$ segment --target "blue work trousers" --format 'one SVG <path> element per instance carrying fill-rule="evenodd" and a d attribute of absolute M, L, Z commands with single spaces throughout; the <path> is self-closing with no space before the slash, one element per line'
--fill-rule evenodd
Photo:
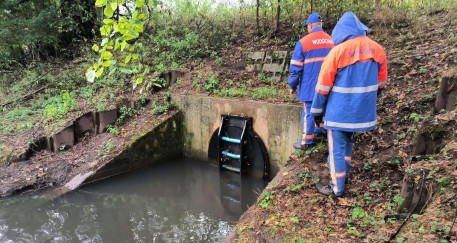
<path fill-rule="evenodd" d="M 311 109 L 312 101 L 305 101 L 304 103 L 303 101 L 302 120 L 303 134 L 301 139 L 300 141 L 301 145 L 308 144 L 312 144 L 313 142 L 315 132 L 316 133 L 324 133 L 324 129 L 319 127 L 320 128 L 316 128 L 315 125 L 314 121 L 313 116 L 310 111 Z"/>
<path fill-rule="evenodd" d="M 348 132 L 333 130 L 327 130 L 328 138 L 329 154 L 328 158 L 329 168 L 332 180 L 330 184 L 336 196 L 341 196 L 343 193 L 345 182 L 345 178 L 349 178 L 350 165 L 351 161 L 353 142 L 353 132 Z"/>

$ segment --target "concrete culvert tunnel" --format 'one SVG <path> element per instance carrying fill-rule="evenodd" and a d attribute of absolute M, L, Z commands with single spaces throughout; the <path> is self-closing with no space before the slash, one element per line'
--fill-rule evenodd
<path fill-rule="evenodd" d="M 254 178 L 269 178 L 270 172 L 270 165 L 267 150 L 262 140 L 257 133 L 253 130 L 252 123 L 252 118 L 248 117 L 241 117 L 226 115 L 222 115 L 221 120 L 221 127 L 213 132 L 208 147 L 208 156 L 210 159 L 217 160 L 219 165 L 222 170 L 226 169 L 227 170 Z"/>
<path fill-rule="evenodd" d="M 244 100 L 233 100 L 213 97 L 197 96 L 173 95 L 172 99 L 183 114 L 183 147 L 184 157 L 207 160 L 208 158 L 218 160 L 219 154 L 218 146 L 219 142 L 218 134 L 223 115 L 230 115 L 252 119 L 245 133 L 247 143 L 244 150 L 248 151 L 246 161 L 251 162 L 245 173 L 251 174 L 255 172 L 256 176 L 265 176 L 274 177 L 294 152 L 293 145 L 297 140 L 302 132 L 301 123 L 301 116 L 302 106 L 289 104 L 275 104 L 264 102 Z M 223 131 L 222 137 L 239 139 L 241 128 L 234 127 Z M 227 152 L 237 155 L 235 145 L 229 141 L 222 141 L 223 145 L 232 145 Z M 225 153 L 224 158 L 231 157 Z"/>

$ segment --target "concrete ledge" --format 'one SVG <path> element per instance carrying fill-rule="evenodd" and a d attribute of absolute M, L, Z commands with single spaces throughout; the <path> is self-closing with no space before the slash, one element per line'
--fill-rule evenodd
<path fill-rule="evenodd" d="M 94 172 L 81 183 L 84 184 L 92 183 L 104 179 L 136 169 L 142 168 L 154 164 L 167 161 L 172 159 L 181 158 L 183 155 L 182 126 L 180 125 L 182 122 L 182 113 L 179 112 L 174 115 L 149 131 L 134 137 L 118 156 L 105 164 Z"/>

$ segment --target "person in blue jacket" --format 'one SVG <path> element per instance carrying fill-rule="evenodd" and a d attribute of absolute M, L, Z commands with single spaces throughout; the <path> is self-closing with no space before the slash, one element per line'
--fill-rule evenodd
<path fill-rule="evenodd" d="M 321 67 L 323 61 L 333 46 L 332 38 L 328 34 L 323 31 L 321 17 L 316 13 L 312 13 L 308 18 L 306 23 L 309 34 L 305 36 L 296 43 L 290 66 L 290 77 L 288 82 L 291 97 L 298 89 L 298 93 L 297 97 L 299 101 L 303 102 L 302 119 L 303 135 L 299 142 L 294 144 L 294 148 L 305 150 L 313 146 L 314 133 L 324 134 L 324 130 L 320 127 L 315 129 L 314 121 L 310 111 L 313 98 L 318 77 Z"/>
<path fill-rule="evenodd" d="M 387 78 L 387 64 L 385 52 L 380 45 L 366 36 L 369 30 L 352 12 L 346 12 L 337 23 L 332 33 L 332 38 L 335 45 L 324 61 L 320 72 L 312 105 L 311 112 L 315 119 L 316 123 L 321 123 L 323 114 L 325 117 L 324 128 L 327 129 L 329 152 L 328 160 L 331 177 L 331 185 L 317 185 L 318 192 L 325 195 L 342 196 L 345 184 L 349 177 L 350 166 L 353 142 L 353 133 L 367 131 L 375 129 L 377 124 L 377 117 L 376 110 L 377 96 L 385 86 Z"/>

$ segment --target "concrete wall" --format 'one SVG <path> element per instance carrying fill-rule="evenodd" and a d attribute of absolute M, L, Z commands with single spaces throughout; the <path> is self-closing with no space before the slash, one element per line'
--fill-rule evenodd
<path fill-rule="evenodd" d="M 149 131 L 138 135 L 125 147 L 121 154 L 98 169 L 95 173 L 91 173 L 89 178 L 83 180 L 85 184 L 104 179 L 119 174 L 151 165 L 157 163 L 159 163 L 173 159 L 181 158 L 183 149 L 182 130 L 182 112 L 177 113 Z"/>
<path fill-rule="evenodd" d="M 191 96 L 179 95 L 173 94 L 172 99 L 183 112 L 183 126 L 184 156 L 193 158 L 204 159 L 208 159 L 208 150 L 209 142 L 214 131 L 219 128 L 221 121 L 221 115 L 225 114 L 236 115 L 243 115 L 249 117 L 253 117 L 253 128 L 263 141 L 268 151 L 271 165 L 271 173 L 277 173 L 294 151 L 293 147 L 293 143 L 298 141 L 301 131 L 301 116 L 302 106 L 285 104 L 275 104 L 264 102 L 254 101 L 232 100 L 219 98 L 200 96 Z"/>

